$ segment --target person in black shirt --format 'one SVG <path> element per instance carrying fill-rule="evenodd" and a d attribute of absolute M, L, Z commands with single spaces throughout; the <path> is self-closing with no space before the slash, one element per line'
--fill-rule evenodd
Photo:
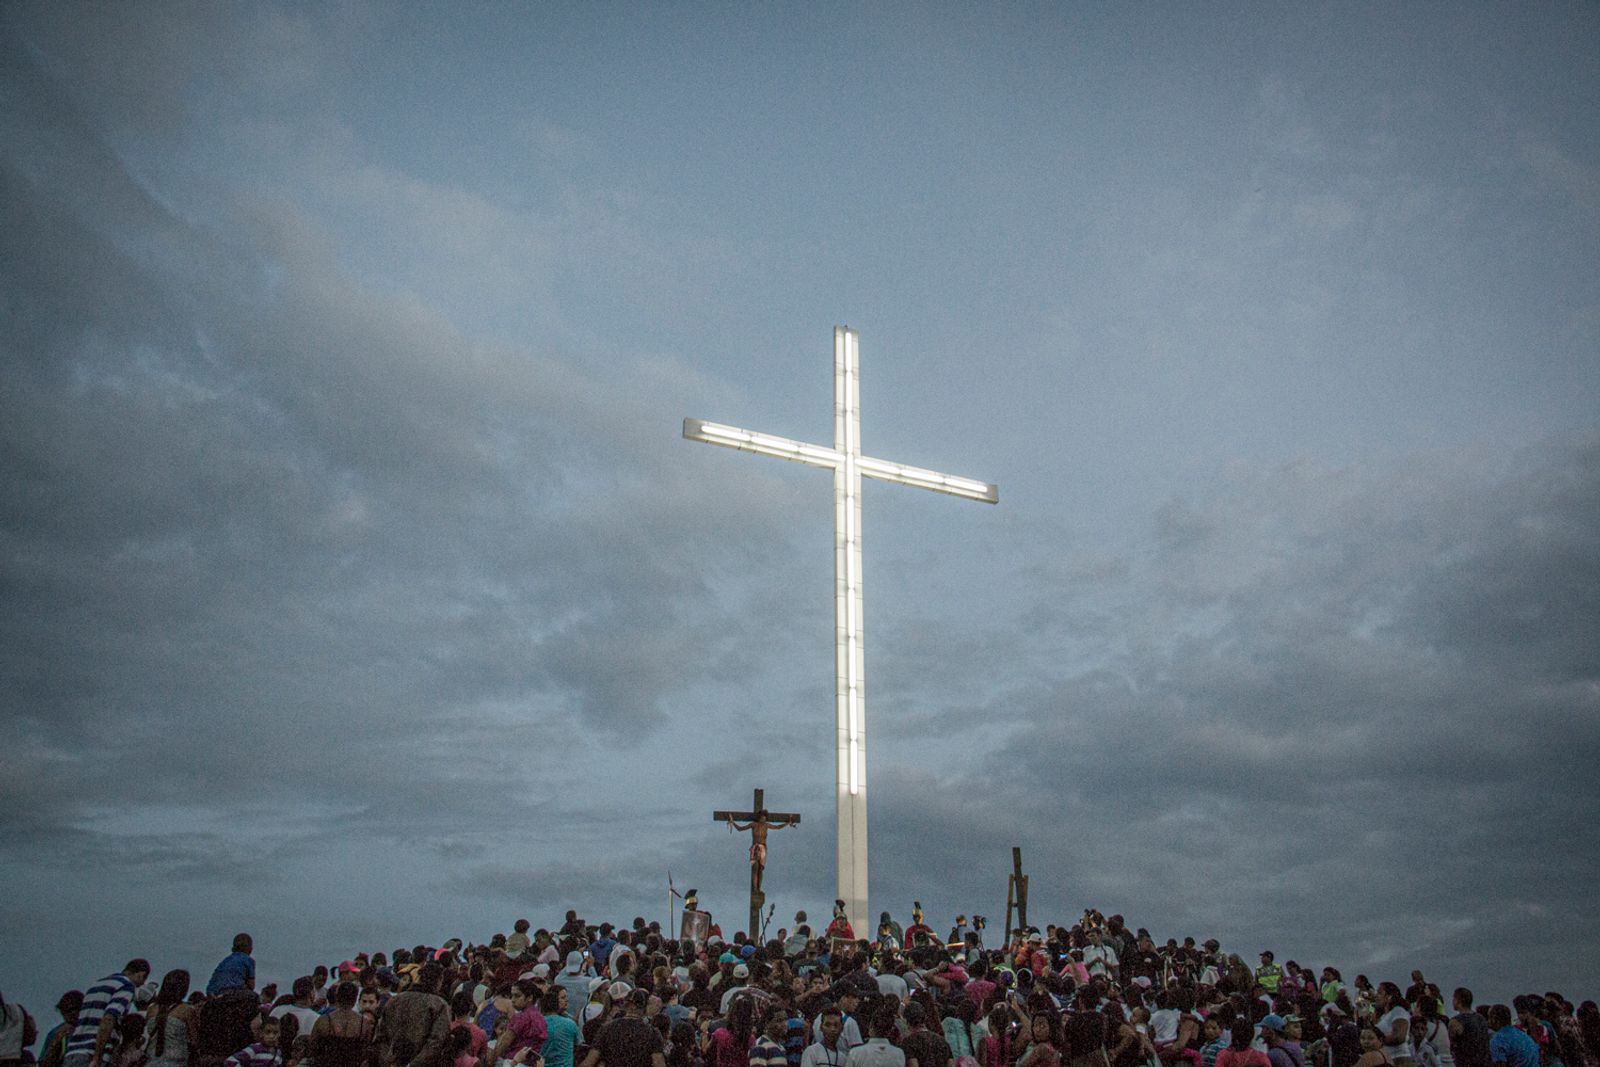
<path fill-rule="evenodd" d="M 1473 995 L 1470 989 L 1459 987 L 1453 993 L 1453 1006 L 1456 1013 L 1448 1022 L 1449 1044 L 1456 1067 L 1490 1067 L 1490 1028 L 1482 1016 L 1473 1010 Z"/>
<path fill-rule="evenodd" d="M 582 1062 L 582 1067 L 665 1067 L 665 1049 L 659 1030 L 642 1018 L 650 996 L 646 990 L 631 990 L 624 1003 L 624 1014 L 608 1023 L 600 1030 L 595 1042 Z"/>
<path fill-rule="evenodd" d="M 953 1067 L 953 1056 L 949 1045 L 942 1036 L 927 1028 L 927 1010 L 923 1004 L 913 1001 L 905 1005 L 904 1018 L 911 1032 L 901 1041 L 901 1048 L 905 1055 L 906 1067 Z"/>

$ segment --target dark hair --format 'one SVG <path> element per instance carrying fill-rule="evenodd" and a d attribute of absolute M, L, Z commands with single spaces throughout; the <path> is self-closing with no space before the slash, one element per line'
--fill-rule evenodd
<path fill-rule="evenodd" d="M 280 1056 L 280 1062 L 287 1062 L 291 1054 L 294 1042 L 299 1035 L 300 1024 L 299 1018 L 292 1013 L 285 1013 L 281 1016 L 269 1021 L 276 1021 L 279 1025 L 278 1049 Z"/>
<path fill-rule="evenodd" d="M 469 1047 L 473 1039 L 472 1029 L 464 1026 L 450 1028 L 448 1040 L 452 1060 Z"/>
<path fill-rule="evenodd" d="M 1493 1004 L 1488 1009 L 1487 1018 L 1490 1026 L 1494 1029 L 1499 1030 L 1511 1025 L 1512 1016 L 1510 1008 L 1503 1004 Z"/>
<path fill-rule="evenodd" d="M 360 993 L 360 989 L 355 983 L 342 981 L 334 988 L 331 998 L 336 1007 L 350 1008 L 357 1003 Z"/>
<path fill-rule="evenodd" d="M 740 1049 L 748 1048 L 752 1037 L 753 1025 L 753 999 L 747 995 L 735 995 L 730 1005 L 725 1024 L 735 1041 L 734 1047 Z"/>
<path fill-rule="evenodd" d="M 559 1003 L 562 990 L 560 986 L 553 985 L 541 996 L 539 1006 L 542 1014 L 551 1015 L 559 1013 L 560 1009 Z"/>
<path fill-rule="evenodd" d="M 251 937 L 248 933 L 239 933 L 234 938 L 232 944 L 232 951 L 235 952 L 248 954 L 253 951 L 253 941 Z"/>
<path fill-rule="evenodd" d="M 991 1010 L 988 1016 L 989 1035 L 997 1044 L 999 1051 L 999 1060 L 1003 1063 L 1010 1061 L 1010 1031 L 1011 1015 L 1008 1005 L 998 1002 Z"/>
<path fill-rule="evenodd" d="M 123 969 L 124 974 L 143 972 L 147 975 L 151 972 L 151 966 L 148 960 L 143 958 L 134 958 L 127 963 Z"/>
<path fill-rule="evenodd" d="M 1587 1048 L 1592 1054 L 1600 1051 L 1600 1009 L 1593 1000 L 1585 1000 L 1577 1009 L 1576 1018 L 1580 1035 Z"/>
<path fill-rule="evenodd" d="M 1105 1022 L 1101 1016 L 1092 1012 L 1075 1012 L 1066 1018 L 1064 1039 L 1067 1047 L 1063 1058 L 1074 1059 L 1090 1055 L 1104 1047 L 1105 1039 Z"/>
<path fill-rule="evenodd" d="M 1244 1051 L 1250 1048 L 1254 1035 L 1254 1028 L 1251 1022 L 1245 1018 L 1239 1018 L 1233 1022 L 1230 1032 L 1230 1047 L 1236 1051 Z"/>
<path fill-rule="evenodd" d="M 1041 1004 L 1029 1017 L 1029 1032 L 1028 1037 L 1031 1044 L 1033 1040 L 1033 1030 L 1035 1022 L 1042 1018 L 1046 1021 L 1048 1030 L 1047 1039 L 1051 1045 L 1059 1049 L 1062 1043 L 1059 1014 L 1054 1010 Z"/>
<path fill-rule="evenodd" d="M 690 1067 L 695 1046 L 696 1029 L 693 1023 L 685 1021 L 674 1024 L 670 1032 L 671 1051 L 666 1058 L 667 1067 Z"/>
<path fill-rule="evenodd" d="M 154 1025 L 155 1031 L 154 1055 L 158 1057 L 163 1054 L 165 1047 L 166 1020 L 172 1009 L 183 1001 L 189 992 L 190 976 L 188 970 L 176 969 L 168 972 L 163 978 L 154 1002 L 156 1009 Z"/>

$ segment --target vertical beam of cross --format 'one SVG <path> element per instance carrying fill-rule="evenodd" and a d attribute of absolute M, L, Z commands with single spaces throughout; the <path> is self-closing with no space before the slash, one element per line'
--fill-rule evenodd
<path fill-rule="evenodd" d="M 866 761 L 867 745 L 860 491 L 862 476 L 992 504 L 998 503 L 998 488 L 991 484 L 863 456 L 860 449 L 859 338 L 855 331 L 843 326 L 834 329 L 834 445 L 833 449 L 691 418 L 684 419 L 684 438 L 831 469 L 834 475 L 836 682 L 836 765 L 838 897 L 844 901 L 852 926 L 858 931 L 869 930 Z"/>

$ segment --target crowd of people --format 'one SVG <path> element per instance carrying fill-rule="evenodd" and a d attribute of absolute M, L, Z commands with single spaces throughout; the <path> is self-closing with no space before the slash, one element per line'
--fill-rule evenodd
<path fill-rule="evenodd" d="M 936 936 L 917 905 L 904 929 L 884 912 L 874 938 L 858 937 L 838 901 L 831 923 L 815 932 L 803 913 L 768 941 L 723 933 L 704 913 L 686 912 L 685 937 L 639 918 L 624 927 L 587 923 L 571 912 L 552 930 L 525 921 L 479 945 L 452 940 L 319 965 L 284 988 L 257 984 L 252 938 L 241 933 L 200 990 L 185 969 L 157 974 L 144 958 L 59 999 L 60 1023 L 41 1037 L 30 1013 L 1 997 L 0 1067 L 527 1067 L 1600 1067 L 1600 1013 L 1592 1000 L 1575 1007 L 1557 992 L 1529 993 L 1506 1004 L 1478 1004 L 1467 987 L 1445 993 L 1416 970 L 1407 986 L 1277 960 L 1266 950 L 1254 967 L 1212 941 L 1164 940 L 1091 909 L 1075 924 L 1016 929 L 995 948 L 985 945 L 984 920 L 959 918 L 947 937 Z"/>

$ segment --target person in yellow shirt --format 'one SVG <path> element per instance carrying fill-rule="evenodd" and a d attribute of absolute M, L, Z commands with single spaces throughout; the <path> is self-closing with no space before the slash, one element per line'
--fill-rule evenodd
<path fill-rule="evenodd" d="M 1274 996 L 1278 993 L 1283 975 L 1283 969 L 1274 962 L 1274 955 L 1269 949 L 1259 954 L 1262 962 L 1255 972 L 1255 981 L 1269 994 Z"/>

